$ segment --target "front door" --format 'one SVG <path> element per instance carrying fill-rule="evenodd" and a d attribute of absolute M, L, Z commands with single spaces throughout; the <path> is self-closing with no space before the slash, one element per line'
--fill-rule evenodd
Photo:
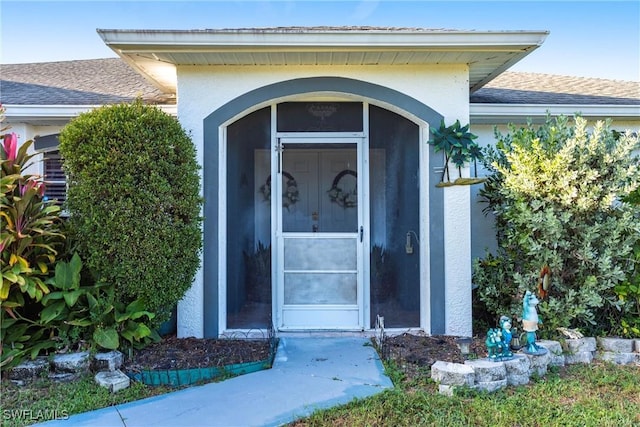
<path fill-rule="evenodd" d="M 276 273 L 277 285 L 277 327 L 282 330 L 359 330 L 363 328 L 363 204 L 363 178 L 361 138 L 280 138 L 278 146 L 278 186 L 275 199 L 281 201 L 276 207 L 277 217 L 276 235 L 277 239 Z"/>

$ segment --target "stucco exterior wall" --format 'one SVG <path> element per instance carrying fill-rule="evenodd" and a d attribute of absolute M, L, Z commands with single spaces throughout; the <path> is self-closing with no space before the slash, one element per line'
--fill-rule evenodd
<path fill-rule="evenodd" d="M 291 66 L 285 67 L 196 67 L 186 66 L 178 68 L 178 117 L 183 126 L 189 131 L 196 146 L 198 158 L 204 169 L 208 166 L 203 163 L 203 120 L 213 111 L 246 92 L 274 83 L 308 77 L 345 77 L 385 86 L 411 96 L 444 116 L 448 125 L 457 119 L 468 124 L 469 116 L 467 67 L 462 65 L 441 65 L 437 66 L 364 66 L 322 67 Z M 471 268 L 469 259 L 471 243 L 471 234 L 460 230 L 470 230 L 469 189 L 465 187 L 438 189 L 430 186 L 430 191 L 443 191 L 445 200 L 445 241 L 446 273 L 445 278 L 447 323 L 445 333 L 471 335 L 471 302 L 470 298 Z M 217 309 L 203 306 L 203 274 L 201 269 L 196 276 L 194 284 L 178 307 L 178 336 L 202 336 L 204 310 Z M 439 176 L 430 171 L 434 186 Z M 218 244 L 218 242 L 205 242 L 205 244 Z"/>

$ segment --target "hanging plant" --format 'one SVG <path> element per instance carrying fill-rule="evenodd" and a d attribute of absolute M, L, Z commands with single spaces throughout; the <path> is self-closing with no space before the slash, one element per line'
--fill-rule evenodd
<path fill-rule="evenodd" d="M 287 208 L 287 210 L 296 203 L 299 199 L 299 192 L 295 178 L 292 175 L 285 171 L 282 172 L 282 173 L 286 179 L 286 184 L 283 190 L 282 198 L 283 200 L 283 207 Z M 269 175 L 265 183 L 260 187 L 260 191 L 264 198 L 267 202 L 271 200 L 271 175 Z"/>
<path fill-rule="evenodd" d="M 483 158 L 482 149 L 473 141 L 478 137 L 469 132 L 469 125 L 463 126 L 462 127 L 458 119 L 454 124 L 447 127 L 442 120 L 439 129 L 431 129 L 432 139 L 428 142 L 434 146 L 436 152 L 443 151 L 445 156 L 445 162 L 440 181 L 436 186 L 441 187 L 456 185 L 467 185 L 484 182 L 487 178 L 477 178 L 477 161 Z M 462 178 L 462 167 L 467 163 L 473 161 L 474 167 L 474 178 Z M 450 161 L 457 167 L 459 176 L 455 181 L 451 182 L 449 167 Z"/>
<path fill-rule="evenodd" d="M 340 182 L 344 176 L 349 175 L 357 178 L 357 174 L 355 171 L 347 169 L 340 172 L 333 180 L 331 189 L 328 191 L 328 195 L 332 202 L 336 203 L 346 209 L 346 208 L 357 207 L 357 185 L 353 190 L 347 191 L 340 186 Z"/>

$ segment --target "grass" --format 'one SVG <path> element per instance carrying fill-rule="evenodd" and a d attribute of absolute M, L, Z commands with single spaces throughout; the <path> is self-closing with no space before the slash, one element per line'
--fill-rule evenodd
<path fill-rule="evenodd" d="M 306 426 L 487 426 L 495 427 L 506 426 L 640 426 L 640 369 L 636 366 L 619 366 L 595 361 L 592 365 L 575 365 L 549 373 L 543 378 L 536 379 L 526 386 L 507 388 L 494 393 L 486 393 L 465 389 L 458 391 L 452 398 L 437 394 L 437 386 L 425 375 L 411 381 L 405 381 L 398 367 L 387 366 L 387 370 L 397 386 L 374 397 L 355 401 L 340 407 L 316 412 L 308 418 L 292 424 L 297 427 Z"/>
<path fill-rule="evenodd" d="M 356 400 L 346 405 L 317 412 L 308 418 L 295 422 L 293 426 L 483 426 L 614 426 L 619 427 L 640 425 L 640 367 L 632 365 L 621 366 L 595 361 L 590 365 L 573 365 L 566 368 L 551 370 L 544 378 L 535 378 L 528 386 L 512 387 L 490 394 L 466 389 L 459 390 L 452 398 L 437 394 L 437 386 L 429 377 L 427 368 L 411 380 L 407 379 L 403 371 L 394 364 L 386 364 L 386 370 L 396 387 L 371 398 Z M 54 383 L 46 379 L 39 380 L 26 387 L 17 387 L 7 381 L 2 381 L 2 426 L 22 426 L 137 400 L 176 390 L 168 387 L 149 387 L 133 381 L 131 387 L 114 394 L 96 384 L 91 375 L 73 383 Z"/>
<path fill-rule="evenodd" d="M 27 425 L 55 419 L 65 418 L 71 415 L 97 409 L 142 399 L 175 390 L 168 387 L 150 387 L 138 382 L 132 382 L 130 387 L 115 393 L 111 393 L 105 388 L 100 386 L 94 381 L 93 376 L 87 376 L 75 382 L 65 383 L 54 383 L 47 379 L 42 379 L 35 381 L 27 386 L 19 387 L 6 380 L 2 380 L 1 401 L 1 414 L 2 426 L 14 427 Z"/>
<path fill-rule="evenodd" d="M 0 400 L 0 418 L 2 427 L 15 427 L 28 425 L 56 419 L 65 419 L 72 415 L 139 400 L 175 391 L 188 387 L 154 386 L 148 386 L 140 382 L 132 380 L 130 387 L 111 394 L 105 387 L 100 386 L 95 382 L 93 374 L 88 374 L 76 381 L 64 383 L 51 381 L 47 377 L 37 380 L 25 386 L 16 386 L 8 380 L 1 381 Z M 210 380 L 200 382 L 192 385 L 199 385 L 211 382 L 218 382 L 238 375 L 231 373 L 225 373 Z"/>

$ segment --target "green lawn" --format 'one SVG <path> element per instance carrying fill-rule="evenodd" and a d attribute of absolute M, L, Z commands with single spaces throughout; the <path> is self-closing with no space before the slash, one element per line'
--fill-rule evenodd
<path fill-rule="evenodd" d="M 91 374 L 76 382 L 68 383 L 55 383 L 46 379 L 38 380 L 27 386 L 21 387 L 16 386 L 6 380 L 2 380 L 1 401 L 2 426 L 22 426 L 46 421 L 56 418 L 64 418 L 70 415 L 137 400 L 171 391 L 172 389 L 165 387 L 149 387 L 137 382 L 132 382 L 130 387 L 113 394 L 95 382 Z"/>
<path fill-rule="evenodd" d="M 437 387 L 426 375 L 410 382 L 401 381 L 402 374 L 391 368 L 397 387 L 371 398 L 356 401 L 344 406 L 314 413 L 311 417 L 292 424 L 297 427 L 306 426 L 487 426 L 495 427 L 504 426 L 640 426 L 640 366 L 618 366 L 595 362 L 591 365 L 576 365 L 549 373 L 543 378 L 535 378 L 528 386 L 510 387 L 491 394 L 462 390 L 453 397 L 447 397 L 437 393 Z"/>
<path fill-rule="evenodd" d="M 355 401 L 347 405 L 313 414 L 310 418 L 294 423 L 295 427 L 306 426 L 504 426 L 640 426 L 640 366 L 633 365 L 623 366 L 595 362 L 591 365 L 574 365 L 560 370 L 555 369 L 542 378 L 534 378 L 528 386 L 512 387 L 490 394 L 461 390 L 453 398 L 437 394 L 437 387 L 429 378 L 428 369 L 411 381 L 403 379 L 403 373 L 390 364 L 387 370 L 397 387 L 371 398 Z M 2 426 L 21 426 L 44 421 L 53 415 L 64 416 L 140 399 L 174 390 L 166 387 L 148 387 L 140 383 L 132 383 L 131 388 L 112 394 L 96 384 L 90 375 L 79 382 L 58 384 L 43 379 L 27 387 L 17 387 L 6 381 L 2 381 Z"/>

